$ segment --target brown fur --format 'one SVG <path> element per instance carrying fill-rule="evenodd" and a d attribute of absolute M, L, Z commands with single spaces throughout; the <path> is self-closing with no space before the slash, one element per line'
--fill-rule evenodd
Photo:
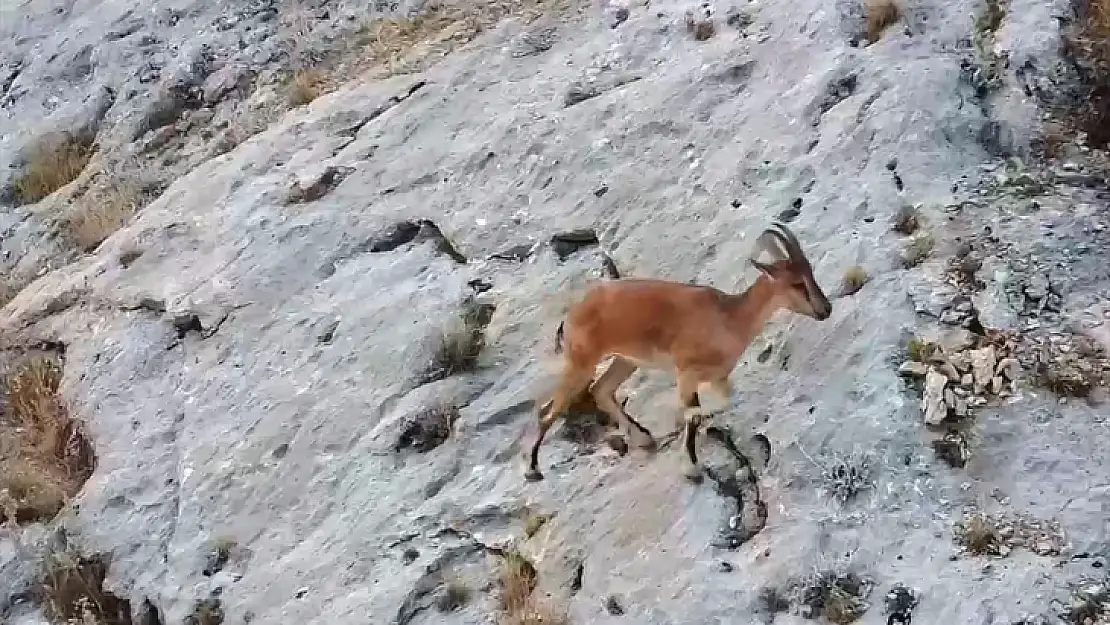
<path fill-rule="evenodd" d="M 774 235 L 760 240 L 765 249 L 780 257 L 771 265 L 751 260 L 762 274 L 750 288 L 736 295 L 711 287 L 654 279 L 622 279 L 596 284 L 568 312 L 556 333 L 556 351 L 565 354 L 561 381 L 552 398 L 539 409 L 539 433 L 532 447 L 527 476 L 529 480 L 543 479 L 538 469 L 538 450 L 548 429 L 589 387 L 595 403 L 647 449 L 656 445 L 649 431 L 624 412 L 615 397 L 615 390 L 639 368 L 674 370 L 686 432 L 685 444 L 690 462 L 688 475 L 700 474 L 692 442 L 701 418 L 697 389 L 704 384 L 729 401 L 732 393 L 728 377 L 748 346 L 778 310 L 785 309 L 823 321 L 831 314 L 831 305 L 813 278 L 811 266 L 793 240 L 777 250 Z M 595 366 L 610 355 L 615 358 L 604 374 L 594 383 Z"/>

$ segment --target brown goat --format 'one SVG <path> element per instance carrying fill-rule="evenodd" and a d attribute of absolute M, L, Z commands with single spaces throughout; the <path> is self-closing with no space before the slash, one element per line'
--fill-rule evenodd
<path fill-rule="evenodd" d="M 621 279 L 596 284 L 568 312 L 556 333 L 557 351 L 565 354 L 560 382 L 551 399 L 538 408 L 539 432 L 531 448 L 526 480 L 535 481 L 544 478 L 538 468 L 538 452 L 548 429 L 588 387 L 597 406 L 622 427 L 636 447 L 655 448 L 655 437 L 617 404 L 615 392 L 638 368 L 674 370 L 687 458 L 683 472 L 690 480 L 700 480 L 702 472 L 693 443 L 703 418 L 709 414 L 702 409 L 697 392 L 702 384 L 732 404 L 735 400 L 729 376 L 748 346 L 777 311 L 784 309 L 821 321 L 829 318 L 833 307 L 813 276 L 812 268 L 793 233 L 782 223 L 775 222 L 757 239 L 757 250 L 766 250 L 775 259 L 770 263 L 759 262 L 754 255 L 749 261 L 761 272 L 757 280 L 743 293 L 727 293 L 713 287 L 651 279 Z M 590 388 L 597 363 L 612 355 L 612 363 Z"/>

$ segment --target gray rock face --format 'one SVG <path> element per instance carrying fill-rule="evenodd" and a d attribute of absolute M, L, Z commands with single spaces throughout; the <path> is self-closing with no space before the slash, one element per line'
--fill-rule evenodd
<path fill-rule="evenodd" d="M 851 569 L 875 587 L 860 623 L 886 623 L 881 596 L 912 587 L 914 622 L 1009 623 L 1028 613 L 1047 615 L 1086 576 L 1104 576 L 1110 549 L 1106 408 L 1058 398 L 1030 384 L 1006 402 L 976 410 L 970 461 L 955 469 L 936 459 L 921 419 L 920 394 L 898 371 L 906 331 L 939 324 L 958 289 L 943 280 L 957 237 L 977 242 L 986 287 L 965 299 L 989 317 L 1061 332 L 1073 323 L 1107 327 L 1107 206 L 1098 189 L 1046 182 L 1039 217 L 1016 212 L 1014 173 L 998 165 L 991 125 L 1004 122 L 1015 154 L 1034 121 L 998 96 L 983 106 L 960 61 L 968 55 L 975 3 L 925 0 L 870 46 L 858 45 L 858 7 L 815 0 L 750 4 L 734 28 L 717 5 L 715 35 L 699 41 L 684 28 L 685 3 L 593 7 L 563 20 L 507 21 L 426 72 L 380 80 L 354 80 L 228 150 L 184 143 L 158 173 L 162 194 L 92 254 L 38 273 L 0 313 L 4 341 L 51 340 L 67 345 L 63 395 L 93 434 L 100 463 L 67 523 L 88 549 L 113 552 L 109 587 L 137 608 L 149 600 L 167 624 L 182 623 L 199 602 L 218 595 L 227 623 L 488 623 L 498 611 L 496 556 L 511 543 L 534 564 L 541 594 L 568 610 L 570 623 L 806 622 L 795 601 L 767 603 L 763 587 L 784 589 L 816 567 Z M 743 440 L 756 431 L 771 441 L 771 461 L 758 477 L 767 526 L 740 546 L 717 540 L 738 513 L 722 482 L 689 483 L 681 476 L 681 446 L 625 454 L 551 434 L 540 455 L 546 480 L 527 484 L 521 457 L 535 431 L 534 406 L 559 369 L 550 352 L 565 307 L 612 263 L 622 273 L 742 289 L 756 277 L 746 259 L 761 228 L 785 211 L 828 294 L 853 264 L 872 276 L 860 292 L 834 300 L 832 318 L 820 323 L 785 312 L 776 315 L 732 376 L 742 402 L 713 417 Z M 38 1 L 2 10 L 0 186 L 18 169 L 21 150 L 44 127 L 93 127 L 113 159 L 140 152 L 166 124 L 217 125 L 272 96 L 244 95 L 281 66 L 277 2 L 158 4 L 142 7 L 107 2 L 59 7 Z M 953 524 L 971 507 L 1057 520 L 1071 547 L 1059 557 L 1018 549 L 998 561 L 960 552 L 953 542 Z M 440 331 L 470 296 L 494 305 L 477 369 L 421 385 Z M 670 376 L 648 372 L 629 380 L 627 409 L 659 437 L 671 429 L 678 400 Z M 28 259 L 51 230 L 29 207 L 0 209 L 5 269 L 49 264 Z M 873 488 L 840 506 L 820 494 L 827 464 L 861 447 L 871 455 Z M 924 224 L 938 244 L 923 264 L 908 270 L 898 260 L 905 238 L 890 230 L 890 218 L 903 203 L 924 202 Z M 1024 17 L 1001 30 L 1013 55 L 1052 59 L 1056 24 Z M 1038 263 L 1061 273 L 1058 310 L 1026 307 L 1013 276 L 1037 275 Z M 398 446 L 405 425 L 439 404 L 459 408 L 447 435 Z M 319 2 L 329 34 L 354 31 L 356 4 Z M 0 573 L 18 593 L 32 573 L 7 545 L 0 552 Z M 711 468 L 735 462 L 716 440 L 704 435 L 698 445 Z M 473 591 L 465 605 L 438 611 L 453 578 Z M 556 250 L 553 234 L 594 231 L 598 242 Z M 212 544 L 231 539 L 235 552 L 213 566 Z M 531 537 L 523 529 L 537 512 L 551 518 Z M 974 367 L 989 384 L 995 362 Z M 1058 216 L 1049 238 L 1039 220 Z"/>

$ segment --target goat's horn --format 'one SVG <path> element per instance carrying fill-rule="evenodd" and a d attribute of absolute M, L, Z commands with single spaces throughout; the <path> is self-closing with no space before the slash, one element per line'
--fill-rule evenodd
<path fill-rule="evenodd" d="M 782 242 L 785 250 L 793 261 L 805 261 L 806 257 L 797 239 L 790 229 L 783 223 L 777 220 L 772 222 L 771 227 L 767 230 L 774 235 Z"/>
<path fill-rule="evenodd" d="M 761 234 L 757 240 L 758 249 L 766 250 L 777 260 L 784 260 L 790 258 L 789 249 L 785 245 L 780 235 L 776 231 L 769 229 L 765 229 Z"/>

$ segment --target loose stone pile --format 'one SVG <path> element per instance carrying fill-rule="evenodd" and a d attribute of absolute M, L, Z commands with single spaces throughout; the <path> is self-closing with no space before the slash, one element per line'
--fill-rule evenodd
<path fill-rule="evenodd" d="M 899 373 L 904 376 L 925 379 L 921 404 L 925 425 L 938 426 L 947 420 L 957 421 L 969 416 L 971 409 L 986 405 L 991 397 L 1006 397 L 1013 393 L 1013 384 L 1022 368 L 1020 362 L 1011 355 L 1014 345 L 1011 338 L 997 344 L 987 339 L 981 347 L 966 346 L 953 348 L 915 339 L 915 359 L 908 360 L 900 366 Z"/>

